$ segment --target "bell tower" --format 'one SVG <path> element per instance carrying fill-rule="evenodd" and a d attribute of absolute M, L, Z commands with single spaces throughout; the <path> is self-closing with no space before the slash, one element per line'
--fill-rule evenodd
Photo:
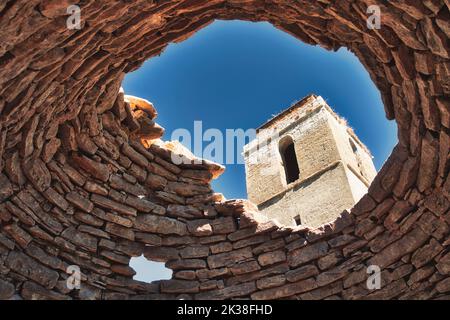
<path fill-rule="evenodd" d="M 310 95 L 300 101 L 271 119 L 258 129 L 256 138 L 244 147 L 244 153 L 247 188 L 249 199 L 256 204 L 262 213 L 286 225 L 303 225 L 315 227 L 333 220 L 345 209 L 351 208 L 366 192 L 376 173 L 370 152 L 344 120 L 335 113 L 320 96 Z"/>

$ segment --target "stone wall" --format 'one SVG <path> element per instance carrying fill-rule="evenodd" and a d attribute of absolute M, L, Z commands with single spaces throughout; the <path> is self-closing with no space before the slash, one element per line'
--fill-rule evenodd
<path fill-rule="evenodd" d="M 334 220 L 342 211 L 352 207 L 355 203 L 347 175 L 347 170 L 342 162 L 336 162 L 306 179 L 296 183 L 290 188 L 266 202 L 262 206 L 258 207 L 262 214 L 270 218 L 276 219 L 282 224 L 288 226 L 296 226 L 294 218 L 299 215 L 301 220 L 301 225 L 314 228 L 326 223 Z"/>
<path fill-rule="evenodd" d="M 201 0 L 197 1 L 43 0 L 5 0 L 0 3 L 0 221 L 0 299 L 118 299 L 201 298 L 376 299 L 448 299 L 450 290 L 449 214 L 450 200 L 449 155 L 450 135 L 449 91 L 449 0 L 343 1 L 247 1 Z M 185 39 L 216 19 L 238 19 L 269 22 L 309 44 L 318 44 L 332 51 L 344 45 L 357 55 L 382 93 L 387 118 L 398 121 L 399 143 L 369 188 L 369 192 L 353 209 L 334 221 L 315 230 L 282 227 L 271 221 L 263 221 L 252 205 L 243 201 L 226 201 L 209 189 L 209 182 L 222 168 L 210 163 L 175 165 L 170 161 L 176 148 L 154 143 L 146 148 L 137 140 L 143 137 L 153 139 L 163 131 L 154 124 L 155 110 L 143 102 L 124 101 L 119 89 L 124 74 L 136 69 L 147 59 L 161 53 L 168 43 Z M 132 280 L 134 272 L 129 266 L 130 257 L 142 254 L 150 259 L 164 261 L 174 272 L 173 279 L 148 284 Z M 80 5 L 83 24 L 81 30 L 67 30 L 65 8 L 74 2 Z M 382 289 L 370 291 L 366 286 L 366 266 L 374 264 L 382 267 Z M 381 30 L 367 30 L 366 9 L 369 4 L 379 4 L 383 17 Z M 81 290 L 69 290 L 66 285 L 66 266 L 79 265 L 83 274 Z"/>

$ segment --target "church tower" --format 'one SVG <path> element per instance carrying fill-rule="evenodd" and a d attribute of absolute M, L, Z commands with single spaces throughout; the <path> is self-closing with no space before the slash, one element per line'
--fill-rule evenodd
<path fill-rule="evenodd" d="M 244 153 L 248 198 L 257 205 L 261 212 L 285 225 L 303 225 L 313 227 L 332 221 L 345 209 L 351 208 L 366 192 L 376 173 L 370 152 L 344 120 L 333 111 L 320 96 L 310 95 L 271 119 L 258 129 L 256 138 L 244 147 Z"/>

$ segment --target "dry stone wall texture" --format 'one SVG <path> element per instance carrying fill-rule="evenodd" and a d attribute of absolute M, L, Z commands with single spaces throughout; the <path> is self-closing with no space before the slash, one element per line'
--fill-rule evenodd
<path fill-rule="evenodd" d="M 450 206 L 449 149 L 450 143 L 449 0 L 341 1 L 228 0 L 145 1 L 105 0 L 2 0 L 0 8 L 0 299 L 151 299 L 174 298 L 197 299 L 285 299 L 448 299 L 450 291 L 450 263 L 449 242 Z M 264 221 L 251 204 L 243 200 L 225 201 L 210 189 L 209 182 L 222 171 L 219 166 L 206 162 L 176 165 L 170 161 L 176 148 L 146 140 L 144 146 L 138 139 L 155 139 L 164 131 L 154 123 L 156 112 L 151 105 L 134 98 L 125 99 L 119 89 L 125 73 L 135 70 L 147 59 L 161 53 L 168 43 L 181 41 L 216 19 L 237 19 L 268 22 L 309 44 L 318 44 L 330 50 L 347 47 L 358 56 L 382 94 L 387 118 L 398 122 L 399 142 L 364 197 L 353 208 L 334 221 L 315 230 L 283 227 L 272 221 Z M 142 255 L 152 260 L 163 261 L 174 271 L 173 279 L 147 284 L 132 279 L 134 272 L 129 266 L 130 257 Z M 382 289 L 370 291 L 366 286 L 366 266 L 374 264 L 382 267 Z M 76 3 L 81 7 L 82 29 L 73 31 L 66 28 L 66 7 Z M 369 4 L 379 4 L 382 15 L 382 29 L 367 30 L 366 11 Z M 69 290 L 66 285 L 68 265 L 79 265 L 82 272 L 81 290 Z"/>

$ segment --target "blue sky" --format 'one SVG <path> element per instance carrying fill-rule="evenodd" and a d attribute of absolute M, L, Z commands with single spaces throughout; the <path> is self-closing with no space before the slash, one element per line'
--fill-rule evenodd
<path fill-rule="evenodd" d="M 173 131 L 182 127 L 192 132 L 195 121 L 201 120 L 203 129 L 216 128 L 223 132 L 227 129 L 243 129 L 256 128 L 276 114 L 310 93 L 321 95 L 334 110 L 347 120 L 359 137 L 371 150 L 378 171 L 397 142 L 396 123 L 386 119 L 380 95 L 363 66 L 355 56 L 344 48 L 334 52 L 305 44 L 267 23 L 257 23 L 238 21 L 217 21 L 183 42 L 170 45 L 160 56 L 150 59 L 138 70 L 127 75 L 123 83 L 125 93 L 145 98 L 152 102 L 159 112 L 157 122 L 167 130 L 163 140 L 170 140 Z M 214 190 L 222 193 L 228 198 L 247 198 L 244 166 L 240 164 L 228 165 L 224 174 L 213 183 Z M 140 269 L 143 265 L 133 265 Z"/>

